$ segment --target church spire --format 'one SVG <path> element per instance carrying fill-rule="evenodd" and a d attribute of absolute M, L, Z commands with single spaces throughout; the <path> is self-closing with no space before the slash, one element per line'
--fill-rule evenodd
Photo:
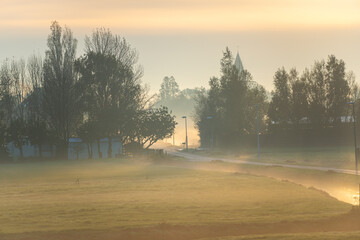
<path fill-rule="evenodd" d="M 243 71 L 244 70 L 242 62 L 239 55 L 239 52 L 237 52 L 236 59 L 235 58 L 235 63 L 234 63 L 239 72 Z"/>

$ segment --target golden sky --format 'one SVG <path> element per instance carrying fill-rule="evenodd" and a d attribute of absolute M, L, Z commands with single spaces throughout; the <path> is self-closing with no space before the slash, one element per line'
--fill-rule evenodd
<path fill-rule="evenodd" d="M 30 28 L 35 29 L 47 27 L 50 21 L 55 19 L 75 28 L 105 26 L 143 32 L 147 31 L 154 32 L 183 30 L 188 31 L 230 31 L 253 30 L 263 30 L 305 28 L 351 28 L 360 26 L 360 0 L 354 0 L 100 0 L 1 0 L 0 17 L 0 28 L 4 29 L 11 28 Z"/>
<path fill-rule="evenodd" d="M 51 22 L 57 20 L 60 24 L 69 26 L 79 40 L 78 55 L 82 54 L 84 36 L 97 27 L 110 28 L 114 33 L 125 37 L 140 53 L 139 61 L 144 67 L 144 82 L 149 83 L 153 92 L 157 91 L 164 76 L 174 76 L 181 88 L 206 86 L 210 76 L 219 76 L 219 62 L 226 45 L 235 53 L 239 51 L 244 67 L 252 73 L 254 80 L 265 86 L 268 90 L 272 89 L 273 76 L 278 67 L 296 67 L 300 72 L 312 65 L 315 60 L 326 59 L 329 54 L 334 54 L 346 62 L 348 69 L 352 70 L 360 78 L 360 0 L 0 0 L 0 61 L 8 57 L 25 58 L 35 52 L 43 54 L 46 48 L 46 40 Z"/>

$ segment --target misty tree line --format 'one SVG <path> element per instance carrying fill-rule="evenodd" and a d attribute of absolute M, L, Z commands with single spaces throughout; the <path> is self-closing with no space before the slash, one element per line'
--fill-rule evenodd
<path fill-rule="evenodd" d="M 246 70 L 239 71 L 235 66 L 232 54 L 227 47 L 221 60 L 221 74 L 219 78 L 213 77 L 209 80 L 210 89 L 201 93 L 198 97 L 195 112 L 195 120 L 203 146 L 210 146 L 212 142 L 219 146 L 230 146 L 250 136 L 254 136 L 257 131 L 257 109 L 259 110 L 260 130 L 261 134 L 295 133 L 292 137 L 305 129 L 321 134 L 325 131 L 337 129 L 341 131 L 344 121 L 352 122 L 352 109 L 348 102 L 357 100 L 359 96 L 359 90 L 353 73 L 346 70 L 344 61 L 337 59 L 334 55 L 329 56 L 327 60 L 317 61 L 309 68 L 305 69 L 300 75 L 295 68 L 287 71 L 283 68 L 278 69 L 274 76 L 274 88 L 270 97 L 262 86 L 253 81 L 251 74 Z M 356 115 L 360 113 L 360 108 Z"/>
<path fill-rule="evenodd" d="M 274 77 L 274 83 L 275 89 L 269 107 L 268 116 L 270 121 L 270 127 L 277 130 L 296 129 L 302 126 L 300 124 L 306 124 L 314 130 L 319 130 L 329 128 L 335 128 L 340 127 L 345 120 L 349 121 L 348 116 L 352 116 L 352 109 L 348 103 L 357 100 L 359 96 L 359 89 L 355 81 L 355 77 L 352 71 L 346 71 L 344 60 L 337 59 L 334 55 L 330 55 L 327 60 L 316 61 L 313 66 L 304 70 L 301 76 L 294 67 L 288 71 L 283 68 L 277 70 Z"/>
<path fill-rule="evenodd" d="M 234 64 L 233 55 L 227 47 L 220 62 L 221 67 L 220 70 L 221 74 L 219 78 L 213 77 L 209 80 L 210 90 L 199 95 L 195 111 L 195 121 L 199 131 L 201 142 L 204 145 L 209 145 L 210 139 L 219 145 L 232 143 L 240 137 L 249 134 L 256 132 L 256 116 L 258 108 L 262 115 L 267 112 L 268 107 L 266 90 L 260 85 L 253 81 L 251 74 L 246 70 L 239 71 Z"/>
<path fill-rule="evenodd" d="M 165 106 L 172 110 L 173 113 L 179 118 L 185 115 L 188 116 L 192 116 L 197 97 L 205 88 L 191 88 L 193 89 L 187 88 L 181 90 L 178 84 L 173 76 L 165 76 L 161 84 L 159 92 L 156 97 L 157 97 L 156 101 L 155 106 Z"/>
<path fill-rule="evenodd" d="M 2 62 L 0 70 L 0 112 L 1 116 L 0 135 L 2 153 L 6 155 L 6 147 L 9 142 L 13 142 L 23 156 L 22 146 L 28 143 L 37 146 L 41 157 L 43 143 L 56 146 L 56 156 L 67 159 L 68 146 L 70 137 L 80 137 L 88 146 L 89 159 L 93 154 L 93 142 L 100 150 L 100 139 L 108 137 L 108 157 L 112 156 L 111 138 L 120 138 L 123 144 L 138 148 L 148 148 L 157 141 L 172 135 L 176 124 L 175 118 L 166 107 L 153 108 L 153 97 L 149 97 L 147 89 L 141 83 L 143 71 L 138 63 L 138 53 L 125 39 L 111 33 L 111 31 L 103 28 L 97 29 L 89 36 L 85 37 L 85 54 L 77 59 L 76 55 L 77 41 L 68 27 L 62 28 L 57 22 L 53 22 L 50 28 L 50 33 L 47 40 L 47 48 L 44 59 L 38 55 L 32 55 L 26 60 L 8 59 Z"/>

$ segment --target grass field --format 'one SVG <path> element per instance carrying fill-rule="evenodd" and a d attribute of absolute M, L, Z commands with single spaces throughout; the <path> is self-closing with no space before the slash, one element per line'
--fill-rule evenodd
<path fill-rule="evenodd" d="M 198 154 L 203 154 L 218 157 L 228 157 L 228 158 L 262 162 L 273 163 L 280 163 L 300 165 L 317 166 L 351 169 L 355 169 L 354 148 L 352 147 L 304 147 L 282 148 L 272 148 L 266 147 L 264 148 L 260 147 L 260 159 L 257 158 L 257 148 L 247 148 L 230 151 L 215 151 L 211 153 L 207 152 L 198 152 Z"/>
<path fill-rule="evenodd" d="M 280 235 L 276 234 L 270 235 L 246 236 L 240 237 L 226 237 L 212 238 L 200 239 L 203 240 L 345 240 L 343 239 L 350 240 L 356 240 L 360 239 L 360 232 L 347 233 L 331 232 L 330 233 L 302 234 L 286 234 Z"/>
<path fill-rule="evenodd" d="M 236 153 L 215 151 L 216 152 L 193 152 L 197 154 L 214 157 L 245 160 L 254 162 L 275 163 L 280 163 L 298 165 L 315 166 L 330 167 L 346 169 L 355 169 L 354 149 L 345 147 L 331 148 L 307 147 L 309 148 L 267 148 L 261 149 L 261 154 L 259 159 L 257 158 L 256 149 L 245 149 Z M 311 186 L 326 191 L 338 199 L 349 203 L 353 203 L 353 195 L 359 192 L 360 177 L 352 175 L 336 173 L 330 171 L 324 172 L 315 170 L 293 169 L 273 166 L 263 167 L 248 165 L 238 165 L 223 163 L 215 167 L 229 171 L 238 171 L 247 173 L 272 177 L 279 179 L 284 179 L 310 187 Z"/>
<path fill-rule="evenodd" d="M 93 160 L 89 161 L 40 162 L 0 165 L 0 232 L 8 237 L 15 233 L 29 238 L 31 232 L 39 232 L 79 230 L 102 230 L 118 228 L 138 228 L 167 225 L 207 225 L 212 224 L 267 223 L 283 221 L 322 219 L 347 212 L 352 206 L 336 200 L 319 191 L 288 182 L 284 182 L 264 177 L 224 172 L 205 171 L 116 160 Z M 79 185 L 75 180 L 79 178 Z"/>

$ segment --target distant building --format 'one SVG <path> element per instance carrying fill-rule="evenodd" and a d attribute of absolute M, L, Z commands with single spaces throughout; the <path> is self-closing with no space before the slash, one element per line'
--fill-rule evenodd
<path fill-rule="evenodd" d="M 90 145 L 89 146 L 85 143 L 79 138 L 70 138 L 68 148 L 68 159 L 85 159 L 89 158 L 90 152 L 92 148 L 92 158 L 99 158 L 98 144 L 95 142 Z M 22 147 L 23 153 L 24 158 L 36 158 L 40 156 L 39 150 L 38 146 L 31 145 L 29 141 L 25 141 L 25 143 Z M 114 138 L 112 140 L 112 156 L 116 157 L 120 156 L 123 152 L 122 143 L 120 138 Z M 56 147 L 53 145 L 43 144 L 41 154 L 44 157 L 49 158 L 56 157 Z M 7 150 L 11 158 L 18 159 L 20 156 L 20 150 L 15 146 L 13 142 L 9 142 L 7 146 Z M 104 138 L 100 140 L 100 153 L 103 158 L 107 158 L 108 148 L 108 138 Z"/>
<path fill-rule="evenodd" d="M 352 123 L 354 120 L 353 116 L 341 116 L 340 118 L 340 122 L 341 124 L 345 124 Z M 299 120 L 298 124 L 303 125 L 307 125 L 311 124 L 311 120 L 307 117 L 304 117 Z M 277 125 L 281 123 L 278 121 L 271 121 L 272 126 L 273 125 Z M 329 118 L 328 121 L 328 123 L 333 123 L 334 121 L 334 119 L 333 118 Z M 290 120 L 289 119 L 286 123 L 290 125 L 294 123 Z"/>
<path fill-rule="evenodd" d="M 29 141 L 26 140 L 24 145 L 22 146 L 23 156 L 24 158 L 35 157 L 39 157 L 40 155 L 40 154 L 38 146 L 31 145 Z M 44 157 L 48 158 L 55 157 L 56 155 L 56 147 L 49 144 L 42 144 L 42 149 L 41 154 Z M 20 151 L 15 145 L 13 142 L 11 142 L 7 144 L 7 150 L 9 154 L 12 158 L 16 159 L 20 157 Z"/>
<path fill-rule="evenodd" d="M 97 141 L 88 146 L 87 144 L 82 142 L 81 138 L 70 138 L 69 140 L 68 159 L 85 159 L 89 158 L 90 152 L 91 150 L 92 152 L 92 158 L 100 158 L 100 156 L 98 156 L 101 154 L 101 158 L 107 158 L 108 148 L 108 138 L 106 138 L 100 139 L 100 152 L 99 154 Z M 116 138 L 114 137 L 111 142 L 112 144 L 112 157 L 116 157 L 120 156 L 123 152 L 122 143 L 120 138 Z"/>
<path fill-rule="evenodd" d="M 239 72 L 243 71 L 244 69 L 239 53 L 238 51 L 237 53 L 234 65 L 235 65 L 235 66 Z"/>

